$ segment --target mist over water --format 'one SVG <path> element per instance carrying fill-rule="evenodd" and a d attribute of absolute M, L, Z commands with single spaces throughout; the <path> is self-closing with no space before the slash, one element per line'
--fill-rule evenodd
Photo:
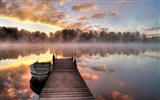
<path fill-rule="evenodd" d="M 160 48 L 159 44 L 150 44 L 142 43 L 138 44 L 134 43 L 129 43 L 125 44 L 121 43 L 106 44 L 100 43 L 91 44 L 85 43 L 78 44 L 74 43 L 70 44 L 57 44 L 59 43 L 53 44 L 13 44 L 1 43 L 0 64 L 1 64 L 0 75 L 0 90 L 1 92 L 0 99 L 5 99 L 9 100 L 18 99 L 37 99 L 38 95 L 32 92 L 29 86 L 29 82 L 31 77 L 28 66 L 36 61 L 51 61 L 52 55 L 56 53 L 58 58 L 65 57 L 70 57 L 75 53 L 77 58 L 78 69 L 88 86 L 94 96 L 96 100 L 157 100 L 160 98 L 159 93 L 160 95 L 159 89 L 160 90 L 159 84 L 160 54 Z"/>
<path fill-rule="evenodd" d="M 70 57 L 74 54 L 78 55 L 76 56 L 78 57 L 84 55 L 89 54 L 90 56 L 95 55 L 105 56 L 108 54 L 112 54 L 135 55 L 139 55 L 141 52 L 142 54 L 148 51 L 156 52 L 160 51 L 160 49 L 159 44 L 151 44 L 139 43 L 141 44 L 131 43 L 126 44 L 120 43 L 107 44 L 99 43 L 94 44 L 82 43 L 75 43 L 57 44 L 59 43 L 53 44 L 15 44 L 17 43 L 11 44 L 4 43 L 2 44 L 1 45 L 1 49 L 0 59 L 4 59 L 4 60 L 9 58 L 13 59 L 17 59 L 20 56 L 24 57 L 25 56 L 33 54 L 39 55 L 44 53 L 49 50 L 52 54 L 54 53 L 61 54 L 65 57 L 69 56 Z"/>

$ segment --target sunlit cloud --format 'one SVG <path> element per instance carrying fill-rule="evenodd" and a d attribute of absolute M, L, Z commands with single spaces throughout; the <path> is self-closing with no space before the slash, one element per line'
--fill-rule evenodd
<path fill-rule="evenodd" d="M 96 10 L 100 9 L 100 6 L 97 5 L 93 3 L 89 3 L 85 4 L 79 4 L 72 7 L 72 10 L 79 12 L 86 12 L 92 10 Z"/>
<path fill-rule="evenodd" d="M 147 28 L 148 27 L 154 25 L 158 25 L 158 6 L 158 2 L 157 4 L 155 3 L 159 1 L 158 0 L 154 1 L 148 0 L 153 3 L 149 5 L 153 7 L 148 8 L 148 4 L 147 3 L 143 4 L 136 1 L 136 3 L 129 0 L 111 0 L 112 3 L 108 3 L 107 1 L 97 1 L 88 3 L 87 4 L 85 0 L 81 1 L 73 0 L 46 0 L 48 1 L 40 0 L 41 1 L 35 0 L 2 0 L 0 1 L 1 7 L 0 5 L 1 15 L 0 13 L 1 18 L 6 18 L 6 17 L 16 22 L 16 21 L 23 22 L 29 22 L 43 25 L 44 24 L 48 26 L 57 27 L 57 31 L 66 28 L 78 28 L 74 25 L 78 23 L 77 20 L 79 21 L 88 22 L 92 24 L 81 24 L 80 28 L 86 30 L 88 29 L 86 27 L 91 26 L 89 27 L 99 24 L 102 26 L 105 25 L 110 28 L 115 27 L 111 30 L 121 31 L 125 30 L 120 27 L 126 23 L 129 27 L 124 29 L 127 30 L 133 28 L 132 24 L 134 23 L 135 24 L 134 28 L 138 27 L 137 26 L 136 24 L 141 27 L 145 26 L 143 30 L 144 31 L 148 34 L 150 34 L 149 32 L 153 31 L 154 32 L 158 32 L 159 27 Z M 148 15 L 148 13 L 144 13 L 148 11 L 153 18 L 149 18 L 153 20 L 149 20 L 148 24 L 144 25 L 144 23 L 139 24 L 139 20 L 135 21 L 132 20 L 137 16 L 140 16 L 140 18 L 143 18 L 144 22 L 148 22 L 148 19 L 143 17 L 149 16 Z M 113 16 L 117 16 L 120 15 L 119 20 L 115 20 L 118 18 Z M 40 31 L 42 30 L 46 31 L 44 25 L 44 29 L 42 28 L 41 27 Z M 103 22 L 98 20 L 98 19 L 103 19 L 104 21 Z M 134 13 L 130 13 L 130 8 L 133 12 Z M 77 12 L 81 12 L 82 13 L 73 14 Z M 114 24 L 111 22 L 115 21 L 115 23 Z M 110 20 L 109 17 L 113 17 Z M 138 5 L 135 9 L 136 4 Z M 128 21 L 124 21 L 123 19 L 127 20 Z M 88 28 L 89 29 L 93 29 L 93 26 L 92 28 Z M 30 31 L 31 30 L 27 28 L 27 30 L 29 30 Z M 90 17 L 85 17 L 85 16 L 89 16 Z M 96 18 L 97 20 L 93 20 Z M 5 23 L 3 24 L 7 26 Z M 22 25 L 24 28 L 26 27 Z"/>
<path fill-rule="evenodd" d="M 97 13 L 91 16 L 93 18 L 105 18 L 106 17 L 106 13 Z"/>
<path fill-rule="evenodd" d="M 82 22 L 68 22 L 70 23 L 66 22 L 68 23 L 63 23 L 62 26 L 63 27 L 66 29 L 71 29 L 69 28 L 76 29 L 82 29 L 83 28 L 85 24 Z"/>
<path fill-rule="evenodd" d="M 1 7 L 1 14 L 0 14 L 2 18 L 7 18 L 11 19 L 15 21 L 24 22 L 29 22 L 41 24 L 46 24 L 50 26 L 56 27 L 60 29 L 62 29 L 60 25 L 60 21 L 63 19 L 68 17 L 69 15 L 66 14 L 62 12 L 57 12 L 55 7 L 52 5 L 51 5 L 53 2 L 54 1 L 40 2 L 31 1 L 27 2 L 24 1 L 20 2 L 15 1 L 9 2 L 1 1 L 1 5 L 4 5 L 2 6 Z"/>
<path fill-rule="evenodd" d="M 80 20 L 89 20 L 89 17 L 81 16 L 76 19 Z"/>
<path fill-rule="evenodd" d="M 38 22 L 34 22 L 27 20 L 29 21 L 25 20 L 27 21 L 20 21 L 20 20 L 16 18 L 12 18 L 4 16 L 2 16 L 1 19 L 1 25 L 0 26 L 15 27 L 16 27 L 20 30 L 23 29 L 28 30 L 32 32 L 38 31 L 45 32 L 48 36 L 49 34 L 49 32 L 54 32 L 58 30 L 62 30 L 62 27 L 56 26 L 49 24 Z"/>
<path fill-rule="evenodd" d="M 81 29 L 86 32 L 87 32 L 93 28 L 93 26 L 89 25 L 87 26 L 85 26 Z"/>

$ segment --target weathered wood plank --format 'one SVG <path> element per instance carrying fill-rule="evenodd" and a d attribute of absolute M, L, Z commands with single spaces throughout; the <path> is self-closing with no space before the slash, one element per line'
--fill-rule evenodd
<path fill-rule="evenodd" d="M 55 65 L 54 63 L 53 69 L 49 76 L 47 81 L 39 97 L 39 100 L 94 100 L 94 98 L 87 86 L 80 74 L 77 68 L 77 66 L 73 61 L 72 59 L 57 59 Z"/>

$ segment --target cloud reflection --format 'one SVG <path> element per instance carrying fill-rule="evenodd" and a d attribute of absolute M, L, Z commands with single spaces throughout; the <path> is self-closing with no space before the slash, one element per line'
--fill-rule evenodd
<path fill-rule="evenodd" d="M 90 68 L 95 71 L 106 72 L 106 67 L 100 66 L 94 66 Z"/>
<path fill-rule="evenodd" d="M 4 100 L 8 100 L 21 99 L 25 100 L 33 98 L 36 95 L 30 90 L 29 85 L 30 76 L 29 67 L 28 69 L 27 65 L 22 64 L 18 66 L 11 65 L 11 66 L 4 69 L 1 69 L 0 72 L 1 72 L 0 79 L 1 79 L 0 86 L 0 90 L 2 94 L 0 95 L 0 99 Z"/>
<path fill-rule="evenodd" d="M 122 93 L 116 90 L 111 93 L 112 100 L 133 100 L 132 96 L 126 94 L 122 94 Z"/>
<path fill-rule="evenodd" d="M 100 95 L 95 98 L 97 100 L 134 100 L 133 96 L 123 93 L 117 90 L 115 90 L 110 93 L 111 94 L 105 95 Z"/>
<path fill-rule="evenodd" d="M 82 77 L 86 80 L 89 80 L 90 81 L 99 79 L 99 76 L 95 74 L 92 75 L 87 73 L 80 73 Z"/>
<path fill-rule="evenodd" d="M 114 69 L 108 69 L 107 72 L 109 74 L 118 74 L 118 71 Z"/>

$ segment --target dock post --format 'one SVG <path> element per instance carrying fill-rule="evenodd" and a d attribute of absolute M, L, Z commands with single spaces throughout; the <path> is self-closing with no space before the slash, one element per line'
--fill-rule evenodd
<path fill-rule="evenodd" d="M 53 57 L 52 60 L 54 64 L 56 59 L 56 58 L 54 54 L 53 53 Z"/>
<path fill-rule="evenodd" d="M 75 63 L 76 59 L 76 54 L 73 54 L 73 63 Z"/>

